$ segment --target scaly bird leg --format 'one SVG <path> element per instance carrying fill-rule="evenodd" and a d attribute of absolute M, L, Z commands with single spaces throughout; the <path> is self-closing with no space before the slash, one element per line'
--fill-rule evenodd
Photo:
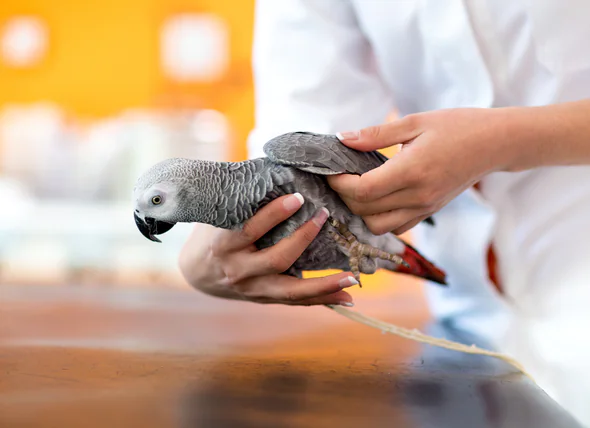
<path fill-rule="evenodd" d="M 352 232 L 348 229 L 346 225 L 341 223 L 337 220 L 330 217 L 328 221 L 330 225 L 336 229 L 336 232 L 330 230 L 330 234 L 335 241 L 349 252 L 349 264 L 354 277 L 360 283 L 360 262 L 362 257 L 366 257 L 372 259 L 380 259 L 389 261 L 410 267 L 399 255 L 389 253 L 367 244 L 360 243 Z"/>

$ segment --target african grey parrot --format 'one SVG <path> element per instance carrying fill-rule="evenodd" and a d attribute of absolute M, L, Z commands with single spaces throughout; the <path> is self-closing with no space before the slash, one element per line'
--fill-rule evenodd
<path fill-rule="evenodd" d="M 445 285 L 445 273 L 392 233 L 374 235 L 367 227 L 361 217 L 354 215 L 327 182 L 324 176 L 344 173 L 360 175 L 383 164 L 388 159 L 379 152 L 361 152 L 344 146 L 336 136 L 301 132 L 283 134 L 267 142 L 264 147 L 266 157 L 240 162 L 216 162 L 178 158 L 168 159 L 153 166 L 138 179 L 133 194 L 135 208 L 134 217 L 140 232 L 150 240 L 160 242 L 154 235 L 165 233 L 178 222 L 199 222 L 226 229 L 238 229 L 262 207 L 279 196 L 299 192 L 304 198 L 304 204 L 294 215 L 274 228 L 256 242 L 256 246 L 261 249 L 271 246 L 292 233 L 322 208 L 327 208 L 330 215 L 317 237 L 285 274 L 301 277 L 302 271 L 337 269 L 351 271 L 358 281 L 360 273 L 372 274 L 379 268 L 418 276 Z"/>

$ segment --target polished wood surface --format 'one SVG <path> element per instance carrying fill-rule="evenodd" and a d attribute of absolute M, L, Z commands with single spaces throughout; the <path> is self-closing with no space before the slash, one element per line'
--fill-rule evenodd
<path fill-rule="evenodd" d="M 294 308 L 221 301 L 187 290 L 147 290 L 100 287 L 5 287 L 0 287 L 0 427 L 360 427 L 575 427 L 579 426 L 536 385 L 506 365 L 486 357 L 470 356 L 421 345 L 356 324 L 324 308 Z M 423 328 L 433 334 L 470 342 L 474 339 L 430 323 L 421 297 L 410 284 L 385 295 L 363 294 L 361 289 L 354 292 L 358 310 L 407 327 Z"/>

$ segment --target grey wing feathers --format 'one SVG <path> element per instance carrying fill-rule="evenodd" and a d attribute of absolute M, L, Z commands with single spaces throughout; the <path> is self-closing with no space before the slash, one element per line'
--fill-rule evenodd
<path fill-rule="evenodd" d="M 276 137 L 267 142 L 263 149 L 265 153 L 271 161 L 278 164 L 287 165 L 309 172 L 321 175 L 331 175 L 347 173 L 360 175 L 380 166 L 387 161 L 387 157 L 378 152 L 361 152 L 350 148 L 341 143 L 335 135 L 327 135 L 304 132 L 293 132 Z"/>
<path fill-rule="evenodd" d="M 361 152 L 350 148 L 341 143 L 335 135 L 328 135 L 305 132 L 294 132 L 281 135 L 270 140 L 263 147 L 264 152 L 272 162 L 283 165 L 288 165 L 307 172 L 322 175 L 333 175 L 346 173 L 361 175 L 380 166 L 389 159 L 378 151 L 366 152 Z M 430 217 L 423 221 L 434 226 L 434 220 Z"/>

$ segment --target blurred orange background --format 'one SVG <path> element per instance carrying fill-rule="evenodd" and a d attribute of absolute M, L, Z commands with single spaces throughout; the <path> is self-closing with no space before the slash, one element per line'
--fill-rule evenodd
<path fill-rule="evenodd" d="M 24 103 L 48 100 L 56 102 L 72 115 L 94 118 L 114 115 L 123 109 L 135 107 L 156 107 L 211 108 L 221 111 L 230 119 L 235 136 L 232 146 L 232 160 L 243 159 L 246 155 L 244 142 L 253 124 L 253 97 L 250 60 L 252 36 L 254 0 L 107 0 L 96 1 L 52 0 L 5 0 L 0 3 L 0 26 L 17 16 L 38 17 L 48 28 L 47 52 L 38 63 L 26 68 L 14 68 L 0 61 L 0 103 Z M 170 17 L 187 13 L 216 15 L 226 23 L 229 37 L 229 62 L 224 72 L 209 82 L 177 82 L 165 75 L 160 64 L 160 38 L 163 25 Z"/>

